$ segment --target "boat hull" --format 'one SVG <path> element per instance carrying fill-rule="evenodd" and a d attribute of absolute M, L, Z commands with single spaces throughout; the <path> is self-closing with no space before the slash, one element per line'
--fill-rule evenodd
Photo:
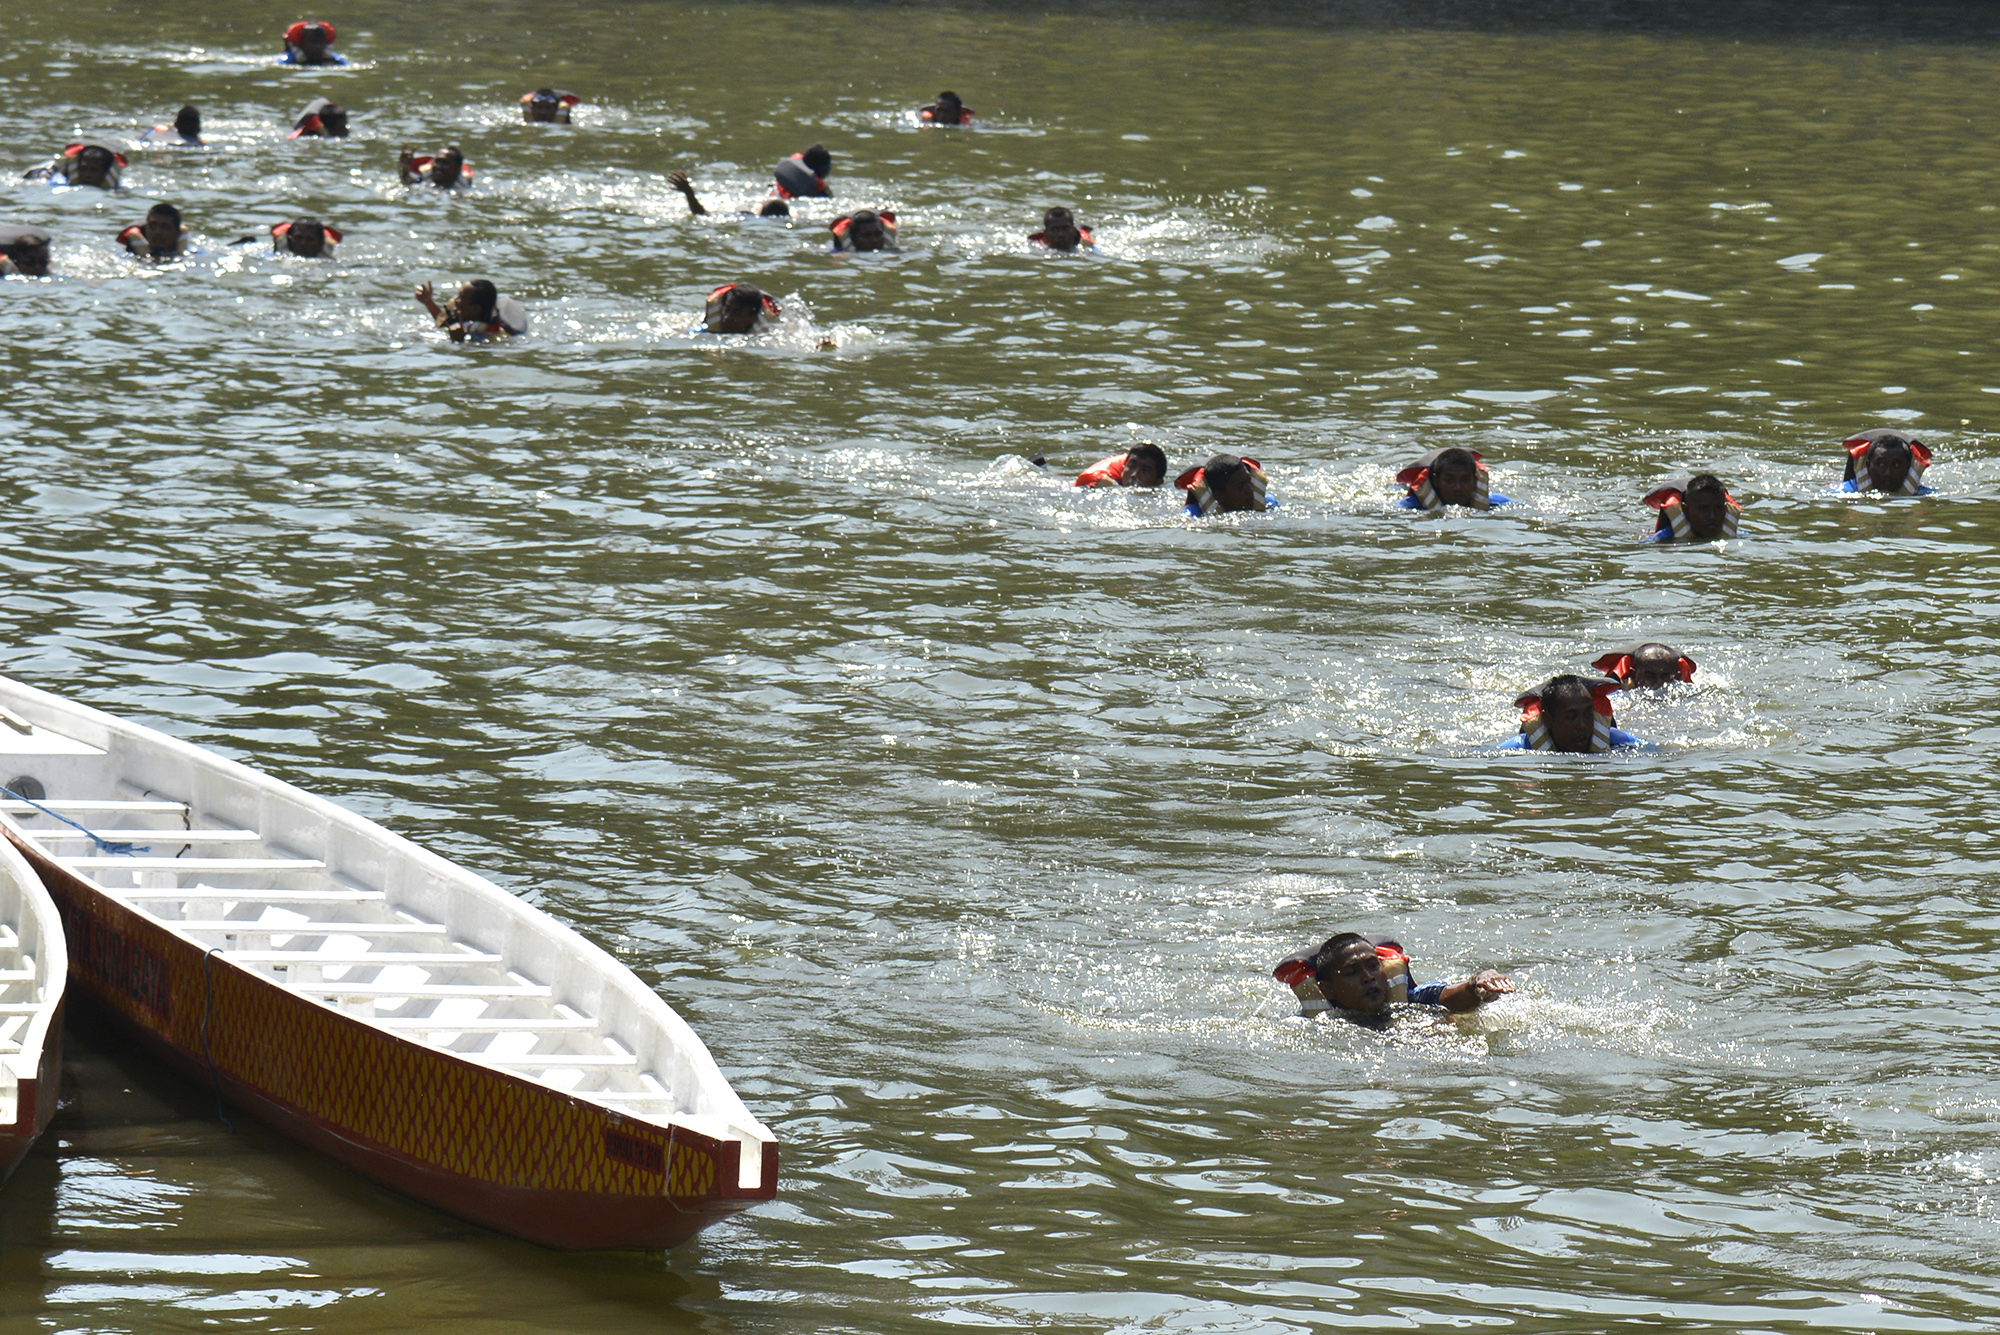
<path fill-rule="evenodd" d="M 676 1246 L 711 1224 L 776 1195 L 777 1145 L 765 1143 L 758 1188 L 739 1188 L 741 1143 L 631 1118 L 591 1102 L 413 1041 L 325 1006 L 209 952 L 127 907 L 10 830 L 8 836 L 43 878 L 67 933 L 71 983 L 131 1029 L 155 1054 L 279 1131 L 394 1190 L 482 1226 L 555 1249 L 660 1250 Z"/>
<path fill-rule="evenodd" d="M 64 1008 L 59 1002 L 51 1019 L 34 1077 L 19 1079 L 16 1089 L 15 1121 L 10 1125 L 0 1125 L 0 1187 L 1 1189 L 47 1127 L 56 1110 L 60 1079 Z"/>

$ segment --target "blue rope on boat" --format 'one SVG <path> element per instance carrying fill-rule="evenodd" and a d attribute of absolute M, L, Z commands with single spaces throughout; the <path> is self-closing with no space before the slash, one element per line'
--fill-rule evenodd
<path fill-rule="evenodd" d="M 149 846 L 138 846 L 128 842 L 106 841 L 81 824 L 13 790 L 0 785 L 0 793 L 12 799 L 23 802 L 50 817 L 70 826 L 80 832 L 104 853 L 114 855 L 134 855 L 151 851 Z"/>

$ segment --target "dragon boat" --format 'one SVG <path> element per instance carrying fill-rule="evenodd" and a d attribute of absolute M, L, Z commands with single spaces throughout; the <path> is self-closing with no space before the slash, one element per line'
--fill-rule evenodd
<path fill-rule="evenodd" d="M 496 885 L 331 802 L 169 735 L 0 677 L 0 706 L 18 726 L 0 726 L 0 829 L 39 875 L 60 915 L 74 983 L 159 1057 L 284 1134 L 399 1192 L 500 1232 L 556 1249 L 665 1249 L 777 1192 L 778 1144 L 739 1099 L 698 1036 L 663 1000 L 602 948 Z"/>
<path fill-rule="evenodd" d="M 9 845 L 0 844 L 0 1187 L 7 1180 L 47 1126 L 56 1109 L 61 1066 L 62 1028 L 67 977 L 65 939 L 54 903 L 28 862 Z M 0 711 L 0 731 L 18 731 L 29 725 Z"/>

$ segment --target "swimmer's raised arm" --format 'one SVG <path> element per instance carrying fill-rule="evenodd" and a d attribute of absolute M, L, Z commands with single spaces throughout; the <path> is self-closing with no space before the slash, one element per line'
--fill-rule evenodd
<path fill-rule="evenodd" d="M 436 323 L 441 326 L 445 324 L 447 319 L 446 313 L 434 299 L 434 285 L 429 281 L 416 288 L 415 299 L 429 312 Z"/>
<path fill-rule="evenodd" d="M 422 180 L 422 175 L 414 166 L 416 154 L 413 147 L 405 144 L 400 151 L 398 166 L 399 177 L 404 184 L 416 184 Z"/>
<path fill-rule="evenodd" d="M 668 173 L 667 182 L 684 196 L 692 216 L 705 216 L 708 212 L 699 200 L 688 176 L 685 172 L 676 171 Z"/>
<path fill-rule="evenodd" d="M 1509 978 L 1495 970 L 1480 971 L 1465 982 L 1447 985 L 1438 996 L 1438 1004 L 1448 1011 L 1458 1013 L 1469 1012 L 1498 997 L 1515 992 L 1514 985 Z"/>

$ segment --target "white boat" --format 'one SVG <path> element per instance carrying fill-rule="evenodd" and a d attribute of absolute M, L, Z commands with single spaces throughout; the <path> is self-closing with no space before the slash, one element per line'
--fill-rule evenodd
<path fill-rule="evenodd" d="M 0 843 L 0 1187 L 46 1128 L 56 1108 L 60 1077 L 62 1030 L 67 973 L 64 936 L 54 903 L 26 860 L 12 846 Z M 0 731 L 13 730 L 4 712 L 0 712 Z"/>
<path fill-rule="evenodd" d="M 29 728 L 0 727 L 0 773 L 22 778 L 0 805 L 0 827 L 40 874 L 63 916 L 74 982 L 167 1060 L 284 1133 L 395 1189 L 505 1233 L 557 1248 L 663 1249 L 777 1192 L 776 1138 L 749 1113 L 692 1029 L 624 966 L 580 935 L 486 880 L 332 803 L 165 734 L 0 677 L 0 707 Z"/>

